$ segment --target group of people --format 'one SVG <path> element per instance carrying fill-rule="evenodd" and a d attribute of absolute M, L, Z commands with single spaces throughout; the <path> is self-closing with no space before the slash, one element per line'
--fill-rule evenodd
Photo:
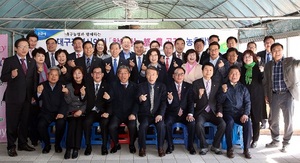
<path fill-rule="evenodd" d="M 146 55 L 143 41 L 138 40 L 134 42 L 127 35 L 121 39 L 121 43 L 114 42 L 109 45 L 110 54 L 107 53 L 108 48 L 104 40 L 100 39 L 95 42 L 85 41 L 79 37 L 73 39 L 74 52 L 69 54 L 66 50 L 57 49 L 57 41 L 53 38 L 46 39 L 47 51 L 41 47 L 36 48 L 38 36 L 31 33 L 25 38 L 18 39 L 14 46 L 17 55 L 5 59 L 0 79 L 8 84 L 4 97 L 6 104 L 7 138 L 7 147 L 8 155 L 13 157 L 17 155 L 15 143 L 18 139 L 18 150 L 35 151 L 33 147 L 28 144 L 28 136 L 33 146 L 37 146 L 40 139 L 44 144 L 42 153 L 48 153 L 51 149 L 48 127 L 50 123 L 55 122 L 55 152 L 62 153 L 61 141 L 67 129 L 65 159 L 78 158 L 78 151 L 81 146 L 81 140 L 84 134 L 86 146 L 84 155 L 90 155 L 92 151 L 91 140 L 91 131 L 93 122 L 99 122 L 102 138 L 101 155 L 108 155 L 107 145 L 109 137 L 113 143 L 110 153 L 115 153 L 121 149 L 118 136 L 118 128 L 123 122 L 127 126 L 130 136 L 129 153 L 136 153 L 135 141 L 138 137 L 139 156 L 146 156 L 146 136 L 149 125 L 154 124 L 157 130 L 158 150 L 158 155 L 162 157 L 173 152 L 174 148 L 172 134 L 173 123 L 180 122 L 186 125 L 188 130 L 188 142 L 187 149 L 190 154 L 197 154 L 193 146 L 195 134 L 200 141 L 200 155 L 205 155 L 209 150 L 205 137 L 205 132 L 204 122 L 210 122 L 218 127 L 210 150 L 219 155 L 223 154 L 220 145 L 221 139 L 225 133 L 227 148 L 227 157 L 234 158 L 232 139 L 233 126 L 235 122 L 243 127 L 244 156 L 251 160 L 250 148 L 256 148 L 260 133 L 260 123 L 267 118 L 266 104 L 270 105 L 269 121 L 272 140 L 266 147 L 270 148 L 279 146 L 279 111 L 282 110 L 285 124 L 282 152 L 286 151 L 293 133 L 292 123 L 293 111 L 293 99 L 299 99 L 295 69 L 299 67 L 300 61 L 291 57 L 283 58 L 283 46 L 276 42 L 272 36 L 267 36 L 264 40 L 266 50 L 256 54 L 256 42 L 248 42 L 247 50 L 242 53 L 237 50 L 237 40 L 234 36 L 227 39 L 228 51 L 224 54 L 220 53 L 219 37 L 215 35 L 209 36 L 209 49 L 203 50 L 205 43 L 202 39 L 195 39 L 194 44 L 194 49 L 189 49 L 184 53 L 185 40 L 180 37 L 173 42 L 165 42 L 162 47 L 164 54 L 160 53 L 160 42 L 152 41 Z M 165 139 L 167 143 L 167 149 L 163 150 Z M 131 51 L 132 43 L 134 51 Z"/>

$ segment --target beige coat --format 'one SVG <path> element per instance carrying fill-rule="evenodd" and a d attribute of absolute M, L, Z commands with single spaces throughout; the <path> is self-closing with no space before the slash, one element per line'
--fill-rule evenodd
<path fill-rule="evenodd" d="M 202 65 L 198 64 L 190 71 L 189 75 L 187 72 L 185 74 L 184 81 L 191 84 L 194 83 L 192 82 L 203 77 L 202 70 Z M 185 69 L 186 72 L 186 63 L 181 66 Z"/>

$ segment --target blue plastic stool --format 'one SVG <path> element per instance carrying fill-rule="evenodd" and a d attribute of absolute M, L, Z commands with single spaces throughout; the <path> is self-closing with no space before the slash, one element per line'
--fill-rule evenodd
<path fill-rule="evenodd" d="M 92 124 L 91 133 L 91 145 L 101 145 L 103 144 L 102 140 L 102 136 L 101 133 L 97 133 L 97 129 L 99 125 L 100 127 L 100 123 L 99 122 L 95 122 Z M 81 146 L 82 148 L 86 147 L 84 135 L 82 139 Z M 110 146 L 109 137 L 107 143 L 107 147 L 109 150 Z"/>
<path fill-rule="evenodd" d="M 172 134 L 173 140 L 173 144 L 184 144 L 187 149 L 188 147 L 188 131 L 186 126 L 182 123 L 176 122 L 178 123 L 174 123 L 172 127 Z M 173 132 L 175 128 L 181 128 L 183 132 L 182 134 L 178 134 Z"/>
<path fill-rule="evenodd" d="M 215 134 L 217 130 L 217 126 L 209 122 L 206 122 L 202 125 L 204 125 L 204 128 L 208 128 L 208 133 L 205 133 L 206 142 L 209 144 L 212 144 L 214 139 Z M 194 139 L 196 140 L 197 147 L 200 148 L 200 142 L 199 138 Z"/>
<path fill-rule="evenodd" d="M 151 127 L 153 130 L 153 134 L 148 134 L 147 132 L 146 139 L 146 145 L 154 145 L 158 146 L 157 134 L 157 130 L 154 124 L 150 124 L 148 128 L 148 131 Z"/>
<path fill-rule="evenodd" d="M 55 132 L 52 132 L 53 127 L 55 127 L 55 122 L 51 122 L 48 127 L 48 132 L 50 139 L 50 144 L 54 144 L 55 142 Z M 66 143 L 67 127 L 67 123 L 66 121 L 66 126 L 64 134 L 62 139 L 60 143 L 61 147 L 65 147 L 64 148 L 66 147 Z M 44 148 L 45 146 L 45 144 L 42 140 L 41 147 Z"/>
<path fill-rule="evenodd" d="M 243 127 L 241 125 L 234 123 L 232 137 L 232 141 L 233 145 L 240 145 L 240 147 L 242 150 L 244 146 L 243 141 Z M 222 149 L 227 149 L 227 147 L 225 135 L 224 135 L 222 139 Z"/>

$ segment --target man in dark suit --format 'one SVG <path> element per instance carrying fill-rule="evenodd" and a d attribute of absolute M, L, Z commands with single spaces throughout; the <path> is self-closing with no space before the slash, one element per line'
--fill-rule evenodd
<path fill-rule="evenodd" d="M 207 48 L 202 54 L 200 60 L 200 64 L 203 65 L 205 61 L 209 59 L 210 55 L 209 48 Z M 219 42 L 220 40 L 218 35 L 212 35 L 209 37 L 208 44 L 208 45 L 213 42 Z M 221 52 L 220 54 L 219 52 L 219 56 L 222 56 Z"/>
<path fill-rule="evenodd" d="M 227 47 L 228 49 L 233 48 L 237 49 L 237 46 L 238 42 L 237 38 L 236 38 L 232 36 L 231 36 L 227 38 L 226 43 L 227 43 Z M 243 57 L 243 53 L 242 53 L 238 51 L 237 50 L 238 59 L 237 57 L 237 62 L 241 64 L 242 64 Z M 227 60 L 228 56 L 228 55 L 227 51 L 226 53 L 221 56 L 226 60 Z"/>
<path fill-rule="evenodd" d="M 5 59 L 1 74 L 1 82 L 7 82 L 7 86 L 6 90 L 4 94 L 4 100 L 6 103 L 6 125 L 7 145 L 8 155 L 12 157 L 17 156 L 16 147 L 15 142 L 18 137 L 18 150 L 32 151 L 36 149 L 31 147 L 27 144 L 28 122 L 29 115 L 30 111 L 30 104 L 31 104 L 34 92 L 34 81 L 36 81 L 36 62 L 27 55 L 29 47 L 29 43 L 26 39 L 22 38 L 17 40 L 14 45 L 16 55 Z"/>
<path fill-rule="evenodd" d="M 145 55 L 143 54 L 145 49 L 144 48 L 144 42 L 140 40 L 138 40 L 134 42 L 134 51 L 135 55 L 132 61 L 134 64 L 134 66 L 129 68 L 131 68 L 131 70 L 130 81 L 134 81 L 133 82 L 138 84 L 146 81 L 146 78 L 142 76 L 141 75 L 142 66 L 145 65 L 147 65 L 147 59 Z"/>
<path fill-rule="evenodd" d="M 91 74 L 91 70 L 95 67 L 102 67 L 104 70 L 103 62 L 100 58 L 96 57 L 93 55 L 94 49 L 93 43 L 89 41 L 87 41 L 83 43 L 84 56 L 76 59 L 75 61 L 75 65 L 77 66 L 81 66 L 83 68 L 84 72 L 84 78 L 86 82 L 88 82 L 92 81 L 92 78 L 90 74 Z"/>
<path fill-rule="evenodd" d="M 75 37 L 72 42 L 73 48 L 74 48 L 74 52 L 69 54 L 67 57 L 68 65 L 72 67 L 75 67 L 75 61 L 76 59 L 81 57 L 84 56 L 83 51 L 83 42 L 84 42 L 82 38 L 80 37 Z"/>
<path fill-rule="evenodd" d="M 167 73 L 167 82 L 165 83 L 173 83 L 173 75 L 174 71 L 177 67 L 181 67 L 183 63 L 182 60 L 174 56 L 172 52 L 173 52 L 174 46 L 171 42 L 165 42 L 163 46 L 163 48 L 165 56 L 163 60 L 162 60 L 164 65 L 165 65 Z"/>
<path fill-rule="evenodd" d="M 114 42 L 110 44 L 110 47 L 111 57 L 108 58 L 104 60 L 105 68 L 105 80 L 109 83 L 113 82 L 117 82 L 118 80 L 117 74 L 117 70 L 119 66 L 124 65 L 129 67 L 129 63 L 127 59 L 122 58 L 119 56 L 121 48 L 120 44 L 116 42 Z"/>
<path fill-rule="evenodd" d="M 263 39 L 265 50 L 261 51 L 257 53 L 257 58 L 259 62 L 259 66 L 264 67 L 265 67 L 266 63 L 267 63 L 272 60 L 273 56 L 272 58 L 271 47 L 273 43 L 274 45 L 275 39 L 273 36 L 265 36 L 264 41 Z M 267 124 L 267 119 L 263 119 L 261 123 L 260 129 L 265 129 Z"/>
<path fill-rule="evenodd" d="M 102 139 L 102 149 L 101 154 L 103 155 L 107 155 L 108 153 L 107 149 L 108 133 L 108 129 L 109 115 L 111 114 L 110 101 L 109 102 L 110 97 L 108 93 L 109 91 L 109 86 L 105 83 L 107 82 L 102 81 L 104 74 L 101 67 L 94 67 L 91 74 L 93 80 L 92 82 L 88 82 L 86 88 L 86 94 L 84 98 L 85 99 L 87 100 L 86 113 L 86 117 L 83 123 L 83 128 L 86 141 L 86 149 L 84 153 L 84 155 L 90 155 L 92 151 L 91 140 L 91 127 L 94 122 L 98 122 L 100 123 Z"/>
<path fill-rule="evenodd" d="M 36 47 L 38 40 L 38 36 L 33 32 L 29 33 L 26 37 L 27 41 L 28 39 L 29 45 L 29 50 L 27 56 L 30 56 L 28 57 L 33 58 L 32 55 L 32 51 L 37 48 Z"/>
<path fill-rule="evenodd" d="M 58 61 L 55 58 L 55 54 L 57 46 L 57 40 L 56 40 L 53 38 L 49 38 L 46 40 L 46 44 L 48 52 L 46 54 L 45 59 L 45 63 L 46 63 L 48 68 L 58 65 Z"/>
<path fill-rule="evenodd" d="M 67 110 L 67 104 L 64 98 L 64 93 L 62 92 L 63 86 L 61 82 L 59 82 L 60 70 L 58 67 L 54 66 L 49 69 L 47 80 L 37 87 L 37 97 L 38 101 L 42 101 L 42 105 L 40 114 L 38 116 L 38 130 L 41 138 L 45 145 L 41 153 L 47 153 L 51 150 L 50 139 L 48 131 L 48 127 L 51 122 L 55 122 L 56 131 L 55 132 L 55 153 L 61 153 L 62 149 L 60 145 L 62 139 L 65 131 L 66 121 L 65 117 Z"/>
<path fill-rule="evenodd" d="M 128 60 L 128 61 L 133 59 L 134 58 L 134 54 L 131 50 L 133 40 L 132 42 L 132 40 L 129 36 L 125 36 L 121 38 L 121 40 L 122 52 L 121 50 L 119 54 L 120 58 L 122 58 Z"/>
<path fill-rule="evenodd" d="M 171 154 L 174 149 L 172 134 L 172 127 L 175 122 L 180 122 L 186 125 L 187 125 L 188 131 L 188 149 L 190 153 L 192 155 L 196 153 L 196 152 L 193 146 L 195 131 L 195 120 L 193 116 L 194 110 L 193 93 L 192 89 L 192 85 L 183 81 L 184 79 L 185 70 L 181 67 L 177 67 L 174 71 L 173 76 L 174 81 L 173 82 L 168 84 L 167 88 L 168 100 L 166 115 L 165 121 L 166 125 L 166 138 L 168 143 L 168 147 L 166 151 L 167 154 Z"/>
<path fill-rule="evenodd" d="M 109 126 L 109 132 L 113 142 L 114 146 L 110 152 L 113 153 L 117 152 L 121 147 L 118 140 L 118 128 L 121 123 L 125 123 L 129 130 L 130 140 L 129 149 L 130 153 L 135 153 L 136 151 L 134 144 L 136 137 L 137 129 L 136 118 L 138 110 L 137 89 L 137 84 L 133 83 L 134 82 L 129 81 L 130 73 L 130 68 L 126 66 L 120 66 L 118 70 L 118 74 L 119 82 L 113 83 L 110 92 L 112 104 L 112 115 Z"/>
<path fill-rule="evenodd" d="M 141 83 L 138 88 L 139 105 L 138 118 L 140 123 L 139 128 L 138 138 L 139 148 L 139 156 L 143 157 L 146 156 L 146 136 L 147 130 L 149 125 L 154 123 L 156 127 L 157 131 L 158 143 L 158 155 L 161 157 L 165 156 L 165 151 L 164 153 L 163 147 L 165 136 L 165 124 L 163 119 L 166 109 L 166 98 L 167 100 L 166 86 L 162 83 L 156 81 L 158 77 L 158 71 L 155 67 L 151 66 L 147 68 L 146 73 L 147 82 Z"/>
<path fill-rule="evenodd" d="M 197 136 L 200 140 L 200 150 L 199 155 L 205 155 L 208 151 L 208 145 L 205 138 L 205 133 L 204 122 L 210 122 L 217 126 L 217 131 L 214 137 L 214 140 L 211 149 L 213 151 L 219 155 L 223 153 L 220 149 L 220 143 L 226 127 L 226 125 L 222 117 L 222 113 L 221 108 L 217 106 L 217 102 L 216 99 L 218 90 L 221 83 L 210 78 L 213 76 L 214 69 L 214 65 L 208 61 L 202 66 L 202 70 L 203 78 L 197 80 L 193 82 L 193 86 L 194 98 L 196 105 L 194 114 L 196 119 L 196 130 Z"/>
<path fill-rule="evenodd" d="M 185 44 L 185 40 L 182 38 L 177 38 L 174 43 L 175 47 L 175 52 L 173 54 L 175 57 L 181 60 L 183 61 L 181 62 L 187 62 L 183 60 L 184 58 L 185 52 L 184 54 Z"/>
<path fill-rule="evenodd" d="M 275 40 L 276 39 L 272 36 L 265 36 L 264 41 L 263 39 L 265 50 L 258 52 L 257 55 L 259 61 L 259 65 L 262 65 L 264 67 L 266 63 L 272 60 L 272 56 L 271 49 L 272 44 L 274 44 Z"/>
<path fill-rule="evenodd" d="M 201 59 L 204 52 L 204 48 L 205 44 L 204 40 L 200 38 L 199 38 L 195 40 L 194 43 L 194 49 L 197 53 L 198 57 L 199 55 L 199 59 L 198 63 L 202 65 L 203 63 L 202 64 L 203 60 L 201 63 Z"/>
<path fill-rule="evenodd" d="M 226 82 L 227 80 L 227 73 L 229 66 L 228 61 L 223 58 L 219 55 L 220 45 L 216 42 L 211 42 L 213 43 L 209 44 L 209 49 L 210 57 L 205 60 L 204 63 L 204 64 L 208 62 L 212 63 L 214 66 L 214 74 L 212 78 L 217 82 L 222 83 Z"/>

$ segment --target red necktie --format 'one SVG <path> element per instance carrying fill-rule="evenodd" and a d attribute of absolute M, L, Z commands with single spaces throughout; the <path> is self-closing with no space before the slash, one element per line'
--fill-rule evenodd
<path fill-rule="evenodd" d="M 25 63 L 25 59 L 20 59 L 22 66 L 23 71 L 26 76 L 27 70 L 27 68 Z"/>
<path fill-rule="evenodd" d="M 179 84 L 178 83 L 177 88 L 179 100 L 181 100 L 181 85 Z"/>
<path fill-rule="evenodd" d="M 167 57 L 166 60 L 166 69 L 168 72 L 169 66 L 169 57 Z"/>
<path fill-rule="evenodd" d="M 78 52 L 77 57 L 78 58 L 80 58 L 80 54 Z"/>

